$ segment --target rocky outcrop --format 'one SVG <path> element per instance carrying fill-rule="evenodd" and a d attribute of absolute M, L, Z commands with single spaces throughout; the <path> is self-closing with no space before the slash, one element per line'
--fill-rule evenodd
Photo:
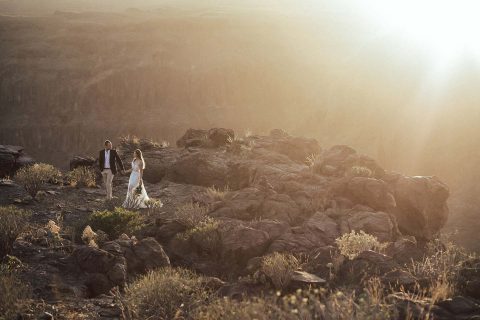
<path fill-rule="evenodd" d="M 75 249 L 71 257 L 73 266 L 77 267 L 82 272 L 86 273 L 86 279 L 85 284 L 88 289 L 88 296 L 93 297 L 97 296 L 103 293 L 107 293 L 110 289 L 116 286 L 124 287 L 127 277 L 126 259 L 122 256 L 116 255 L 101 249 L 86 246 Z"/>
<path fill-rule="evenodd" d="M 88 297 L 95 297 L 101 294 L 108 293 L 112 288 L 117 286 L 122 288 L 126 285 L 127 278 L 154 268 L 169 266 L 170 262 L 169 258 L 164 251 L 161 245 L 154 238 L 145 238 L 138 242 L 130 239 L 112 241 L 104 244 L 101 249 L 88 246 L 83 246 L 76 249 L 69 258 L 69 265 L 84 275 L 86 288 Z"/>
<path fill-rule="evenodd" d="M 181 148 L 196 147 L 219 147 L 224 146 L 228 144 L 230 140 L 235 138 L 235 134 L 232 129 L 218 128 L 213 128 L 209 130 L 195 129 L 188 129 L 184 135 L 176 142 L 177 146 Z"/>
<path fill-rule="evenodd" d="M 25 153 L 23 147 L 19 146 L 4 145 L 0 145 L 0 178 L 7 176 L 13 177 L 16 171 L 23 166 L 29 165 L 35 162 L 32 157 Z"/>
<path fill-rule="evenodd" d="M 175 198 L 178 192 L 167 192 L 172 185 L 179 190 L 185 202 L 196 201 L 208 207 L 209 215 L 221 221 L 221 237 L 222 255 L 234 255 L 243 264 L 250 258 L 268 252 L 310 253 L 324 247 L 331 246 L 336 238 L 347 232 L 362 230 L 377 237 L 382 242 L 396 242 L 402 234 L 430 240 L 442 227 L 448 214 L 447 204 L 448 188 L 435 177 L 409 177 L 387 172 L 374 160 L 358 153 L 351 147 L 340 145 L 322 151 L 317 141 L 292 136 L 281 130 L 274 130 L 267 136 L 254 135 L 234 140 L 234 131 L 215 127 L 210 130 L 189 129 L 177 143 L 179 149 L 152 146 L 143 153 L 147 163 L 145 181 L 160 182 L 165 186 L 162 196 Z M 162 241 L 170 242 L 178 232 L 185 231 L 173 222 L 154 227 L 149 234 Z M 229 190 L 217 199 L 210 199 L 206 191 L 211 186 Z M 229 146 L 241 140 L 249 148 L 240 153 L 233 152 Z M 175 243 L 173 249 L 189 251 L 188 247 Z M 188 186 L 192 194 L 183 196 L 185 187 L 179 186 Z M 307 165 L 306 158 L 313 154 L 311 166 Z M 252 225 L 255 220 L 272 222 L 260 224 Z M 395 252 L 399 259 L 403 252 Z"/>

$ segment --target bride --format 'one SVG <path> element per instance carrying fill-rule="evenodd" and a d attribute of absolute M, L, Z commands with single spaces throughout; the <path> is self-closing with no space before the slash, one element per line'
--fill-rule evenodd
<path fill-rule="evenodd" d="M 146 202 L 150 200 L 145 189 L 143 182 L 143 172 L 145 168 L 145 162 L 142 153 L 140 149 L 136 149 L 134 152 L 134 157 L 132 163 L 132 169 L 125 171 L 127 172 L 131 172 L 128 185 L 128 189 L 125 201 L 122 207 L 129 208 L 147 208 Z"/>

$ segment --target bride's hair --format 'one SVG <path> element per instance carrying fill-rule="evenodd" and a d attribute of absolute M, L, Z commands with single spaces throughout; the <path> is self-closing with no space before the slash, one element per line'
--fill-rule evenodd
<path fill-rule="evenodd" d="M 137 149 L 133 152 L 135 152 L 136 158 L 141 160 L 142 162 L 142 169 L 145 169 L 145 163 L 142 152 L 140 149 Z"/>

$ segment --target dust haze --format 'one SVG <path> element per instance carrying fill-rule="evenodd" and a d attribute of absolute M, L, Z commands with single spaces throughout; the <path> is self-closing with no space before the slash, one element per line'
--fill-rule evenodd
<path fill-rule="evenodd" d="M 226 127 L 241 132 L 267 133 L 274 128 L 282 128 L 292 134 L 317 138 L 323 147 L 345 143 L 376 159 L 387 169 L 411 174 L 436 175 L 450 186 L 452 194 L 450 202 L 451 214 L 447 231 L 459 230 L 455 237 L 468 246 L 478 249 L 479 167 L 480 73 L 478 61 L 464 59 L 449 71 L 449 76 L 440 81 L 432 71 L 428 56 L 422 48 L 411 45 L 407 40 L 387 34 L 343 6 L 320 1 L 307 1 L 294 5 L 286 1 L 223 1 L 0 1 L 0 143 L 22 145 L 39 160 L 65 167 L 74 154 L 91 154 L 99 149 L 104 138 L 116 138 L 128 134 L 173 142 L 188 128 Z"/>

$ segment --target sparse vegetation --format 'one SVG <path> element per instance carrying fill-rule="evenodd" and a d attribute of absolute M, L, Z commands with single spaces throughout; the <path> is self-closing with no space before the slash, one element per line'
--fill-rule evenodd
<path fill-rule="evenodd" d="M 208 218 L 202 221 L 196 226 L 184 232 L 177 235 L 178 238 L 182 240 L 187 241 L 199 251 L 202 253 L 206 253 L 207 255 L 214 256 L 219 254 L 221 243 L 220 235 L 218 231 L 218 222 L 212 218 Z"/>
<path fill-rule="evenodd" d="M 189 202 L 176 208 L 173 218 L 178 222 L 183 225 L 188 229 L 191 229 L 198 225 L 203 221 L 205 221 L 208 217 L 207 212 L 208 214 L 208 208 L 197 203 Z"/>
<path fill-rule="evenodd" d="M 47 164 L 39 163 L 24 167 L 17 171 L 15 177 L 15 181 L 23 185 L 25 189 L 34 200 L 37 194 L 46 183 L 58 183 L 61 176 L 60 171 L 51 165 Z"/>
<path fill-rule="evenodd" d="M 276 305 L 270 301 L 259 298 L 246 299 L 241 301 L 237 301 L 227 298 L 218 299 L 210 304 L 197 309 L 192 319 L 199 320 L 248 320 L 252 319 L 263 320 L 269 320 L 286 319 L 286 314 Z"/>
<path fill-rule="evenodd" d="M 96 231 L 101 230 L 108 235 L 110 239 L 117 239 L 122 233 L 131 234 L 139 230 L 143 224 L 143 218 L 136 212 L 130 211 L 123 208 L 115 208 L 114 210 L 96 211 L 89 216 L 84 227 L 89 226 Z"/>
<path fill-rule="evenodd" d="M 285 253 L 280 253 L 276 252 L 271 254 L 264 257 L 261 265 L 260 272 L 270 279 L 274 286 L 278 290 L 287 288 L 290 283 L 293 273 L 300 267 L 300 263 L 298 259 L 291 254 Z"/>
<path fill-rule="evenodd" d="M 380 243 L 376 237 L 372 235 L 365 233 L 363 230 L 358 233 L 353 230 L 349 233 L 347 233 L 336 239 L 335 242 L 339 249 L 341 254 L 347 257 L 351 260 L 358 256 L 361 253 L 368 250 L 379 250 L 385 247 Z"/>
<path fill-rule="evenodd" d="M 71 171 L 67 174 L 67 180 L 70 185 L 76 187 L 94 187 L 96 184 L 96 178 L 94 170 L 91 168 L 83 166 L 79 166 Z"/>
<path fill-rule="evenodd" d="M 14 242 L 22 231 L 26 230 L 27 225 L 27 219 L 30 214 L 30 212 L 20 209 L 14 206 L 0 206 L 0 260 L 5 256 L 12 252 Z"/>
<path fill-rule="evenodd" d="M 17 272 L 22 266 L 21 262 L 14 257 L 8 256 L 0 266 L 0 320 L 5 320 L 12 319 L 24 308 L 26 301 L 31 295 L 31 290 L 18 276 Z"/>
<path fill-rule="evenodd" d="M 222 190 L 219 188 L 217 188 L 214 186 L 210 187 L 209 187 L 206 192 L 208 197 L 213 201 L 220 201 L 224 200 L 226 195 L 227 195 L 230 190 L 228 186 L 227 186 Z"/>
<path fill-rule="evenodd" d="M 126 135 L 128 136 L 121 137 L 120 140 L 120 146 L 124 149 L 128 151 L 132 151 L 136 149 L 147 150 L 149 150 L 155 148 L 162 147 L 162 145 L 150 139 L 139 138 L 133 135 Z"/>
<path fill-rule="evenodd" d="M 204 284 L 203 278 L 188 270 L 180 268 L 172 268 L 168 267 L 152 271 L 135 281 L 126 288 L 126 303 L 128 310 L 133 317 L 137 319 L 183 319 L 182 317 L 191 313 L 192 310 L 204 304 L 211 298 L 211 294 Z"/>

